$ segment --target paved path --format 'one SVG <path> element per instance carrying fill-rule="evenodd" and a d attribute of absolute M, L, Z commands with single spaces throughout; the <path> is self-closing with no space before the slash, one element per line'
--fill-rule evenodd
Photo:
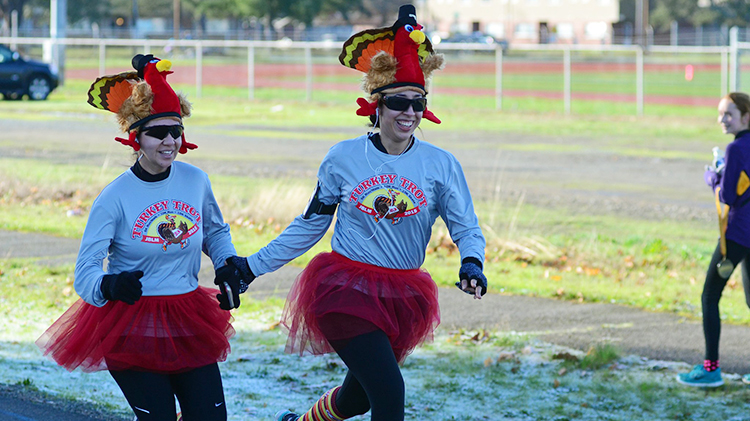
<path fill-rule="evenodd" d="M 701 322 L 663 313 L 655 313 L 617 305 L 603 304 L 582 304 L 543 298 L 489 294 L 481 300 L 475 300 L 455 288 L 440 288 L 440 300 L 443 328 L 463 328 L 472 329 L 485 328 L 534 334 L 544 341 L 582 350 L 588 349 L 591 345 L 605 340 L 614 342 L 626 353 L 659 360 L 680 361 L 693 364 L 703 360 L 703 338 Z M 74 263 L 79 244 L 77 240 L 64 239 L 45 235 L 0 231 L 0 258 L 38 257 L 41 264 Z M 725 373 L 750 373 L 750 363 L 748 345 L 750 338 L 750 327 L 724 324 L 722 328 L 721 359 Z M 260 299 L 273 295 L 283 297 L 300 269 L 292 267 L 285 267 L 276 272 L 259 277 L 246 294 Z M 42 421 L 49 419 L 33 415 L 35 411 L 46 404 L 29 400 L 28 412 L 7 405 L 8 394 L 0 387 L 0 419 Z M 213 273 L 209 260 L 205 256 L 199 277 L 201 284 L 212 285 Z M 56 416 L 56 421 L 78 421 L 83 419 L 104 421 L 104 418 L 77 418 L 73 415 L 66 417 Z M 490 279 L 490 286 L 499 284 L 500 280 Z"/>

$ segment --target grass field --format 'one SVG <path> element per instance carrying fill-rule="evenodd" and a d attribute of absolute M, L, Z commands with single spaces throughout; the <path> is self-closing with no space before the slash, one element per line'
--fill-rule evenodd
<path fill-rule="evenodd" d="M 491 197 L 477 201 L 477 210 L 488 238 L 488 274 L 505 293 L 528 294 L 582 301 L 611 302 L 699 317 L 703 274 L 714 246 L 715 226 L 699 221 L 646 220 L 633 216 L 580 214 L 574 209 L 546 209 L 527 204 L 499 202 Z M 449 106 L 440 107 L 445 123 L 430 130 L 457 131 L 462 121 L 472 121 L 472 130 L 485 133 L 554 134 L 561 136 L 606 136 L 600 146 L 622 156 L 653 157 L 664 159 L 699 159 L 682 146 L 689 142 L 711 145 L 705 139 L 717 139 L 712 110 L 697 108 L 689 112 L 702 115 L 705 120 L 682 116 L 640 118 L 613 116 L 578 115 L 567 117 L 540 111 L 511 113 L 512 118 L 500 118 L 498 111 L 464 106 L 460 97 Z M 77 164 L 39 162 L 32 159 L 0 159 L 0 173 L 3 181 L 0 208 L 5 216 L 0 223 L 4 229 L 44 232 L 71 237 L 80 237 L 86 217 L 58 219 L 56 214 L 85 212 L 96 194 L 122 170 Z M 304 205 L 286 206 L 282 213 L 270 204 L 308 197 L 309 179 L 248 179 L 244 176 L 212 176 L 215 192 L 232 227 L 239 250 L 249 254 L 274 237 Z M 258 136 L 258 127 L 284 127 L 293 131 L 286 133 L 272 130 L 277 136 L 302 136 L 312 142 L 331 138 L 330 134 L 301 133 L 293 127 L 345 127 L 353 107 L 335 102 L 317 103 L 314 111 L 304 102 L 276 100 L 226 101 L 220 98 L 229 88 L 211 88 L 195 105 L 202 111 L 190 119 L 190 125 L 217 128 L 241 121 L 249 135 Z M 0 113 L 14 118 L 45 119 L 72 119 L 104 118 L 81 100 L 87 83 L 71 81 L 47 102 L 0 102 Z M 458 266 L 444 228 L 437 226 L 426 264 L 444 286 L 452 284 Z M 733 278 L 722 302 L 723 318 L 738 323 L 750 323 L 739 282 Z M 233 159 L 230 152 L 214 159 Z M 297 264 L 303 264 L 312 252 L 300 258 Z M 314 251 L 327 247 L 323 241 Z"/>
<path fill-rule="evenodd" d="M 717 391 L 703 392 L 676 387 L 671 379 L 688 367 L 624 357 L 614 348 L 594 348 L 587 354 L 562 350 L 505 332 L 441 332 L 435 344 L 419 349 L 403 368 L 409 386 L 407 419 L 468 420 L 507 418 L 529 420 L 607 419 L 612 420 L 653 419 L 710 420 L 745 419 L 749 400 L 748 390 L 735 381 Z M 586 213 L 568 205 L 552 208 L 487 196 L 477 199 L 476 209 L 488 240 L 486 271 L 493 293 L 532 295 L 579 302 L 608 302 L 699 318 L 702 280 L 716 237 L 714 222 L 647 217 L 637 214 Z M 596 101 L 581 102 L 570 117 L 559 113 L 560 101 L 523 98 L 503 112 L 495 111 L 490 98 L 438 95 L 434 110 L 446 123 L 428 130 L 460 136 L 468 130 L 486 136 L 559 137 L 563 142 L 504 142 L 501 148 L 563 154 L 585 148 L 572 139 L 597 139 L 597 146 L 622 158 L 700 161 L 720 137 L 713 107 L 660 106 L 662 111 L 638 119 L 624 109 L 633 105 Z M 127 408 L 114 383 L 103 374 L 68 373 L 41 358 L 31 341 L 77 298 L 72 288 L 73 266 L 41 267 L 26 259 L 0 259 L 0 380 L 72 399 L 87 400 L 126 417 Z M 48 159 L 56 154 L 73 156 L 107 152 L 111 139 L 93 147 L 32 138 L 22 147 L 0 138 L 0 229 L 37 232 L 73 238 L 81 237 L 89 206 L 100 190 L 124 169 L 95 162 Z M 266 419 L 282 404 L 305 410 L 314 395 L 340 379 L 344 369 L 335 359 L 298 357 L 282 354 L 283 336 L 276 326 L 282 301 L 255 302 L 247 300 L 237 317 L 232 359 L 222 366 L 232 419 Z M 327 92 L 312 105 L 301 100 L 305 92 L 263 88 L 255 101 L 247 101 L 243 90 L 205 86 L 189 126 L 239 137 L 324 142 L 348 130 L 355 107 L 352 94 Z M 304 207 L 312 182 L 309 177 L 252 177 L 245 175 L 211 174 L 212 184 L 240 253 L 250 254 L 271 240 Z M 0 101 L 0 119 L 27 120 L 41 124 L 51 121 L 93 126 L 111 117 L 84 104 L 89 82 L 71 80 L 45 102 Z M 440 285 L 453 285 L 458 268 L 458 257 L 443 225 L 436 225 L 425 264 Z M 724 293 L 721 310 L 725 322 L 750 324 L 740 280 L 735 274 Z M 205 154 L 218 161 L 244 159 L 233 151 L 212 150 L 207 145 L 193 156 Z M 293 264 L 302 265 L 328 245 L 328 237 Z M 607 184 L 607 180 L 579 180 L 582 189 Z M 455 145 L 481 149 L 486 143 Z M 190 95 L 191 87 L 181 86 Z"/>

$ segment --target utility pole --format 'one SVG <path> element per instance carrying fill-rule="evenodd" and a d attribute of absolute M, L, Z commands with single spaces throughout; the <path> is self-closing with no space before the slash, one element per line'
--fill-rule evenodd
<path fill-rule="evenodd" d="M 649 0 L 636 0 L 635 17 L 635 35 L 637 44 L 641 45 L 644 49 L 648 47 L 649 10 Z"/>
<path fill-rule="evenodd" d="M 180 39 L 180 0 L 173 0 L 173 38 L 176 40 Z"/>
<path fill-rule="evenodd" d="M 138 32 L 137 25 L 139 18 L 138 0 L 132 0 L 132 8 L 131 31 L 131 37 L 138 38 Z"/>

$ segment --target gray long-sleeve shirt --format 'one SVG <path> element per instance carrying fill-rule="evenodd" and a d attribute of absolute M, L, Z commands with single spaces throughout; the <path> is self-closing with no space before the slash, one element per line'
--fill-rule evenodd
<path fill-rule="evenodd" d="M 319 200 L 325 204 L 339 204 L 332 245 L 334 251 L 353 260 L 383 267 L 399 269 L 414 269 L 422 266 L 435 219 L 439 216 L 444 220 L 453 240 L 457 245 L 462 258 L 473 257 L 483 262 L 485 244 L 462 168 L 453 155 L 442 149 L 415 138 L 413 146 L 400 156 L 390 155 L 378 150 L 365 135 L 333 145 L 318 170 Z M 249 266 L 256 276 L 275 270 L 302 254 L 323 237 L 333 219 L 332 215 L 313 215 L 306 219 L 300 214 L 275 240 L 248 258 Z"/>
<path fill-rule="evenodd" d="M 75 269 L 75 290 L 84 301 L 95 306 L 103 306 L 106 302 L 99 288 L 104 275 L 129 271 L 142 270 L 145 275 L 141 278 L 144 296 L 175 295 L 191 292 L 197 288 L 201 251 L 211 257 L 215 267 L 223 267 L 226 258 L 236 254 L 228 226 L 225 222 L 213 194 L 208 176 L 201 170 L 189 164 L 174 161 L 168 178 L 160 181 L 146 183 L 130 171 L 125 172 L 104 188 L 93 204 L 83 236 Z M 103 270 L 103 261 L 108 258 L 108 268 Z"/>

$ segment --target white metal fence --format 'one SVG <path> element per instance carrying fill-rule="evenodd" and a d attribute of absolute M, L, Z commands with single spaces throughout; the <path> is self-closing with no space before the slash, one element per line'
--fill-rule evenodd
<path fill-rule="evenodd" d="M 598 54 L 616 54 L 619 61 L 632 62 L 635 68 L 635 84 L 630 88 L 635 94 L 634 103 L 637 115 L 644 114 L 644 59 L 657 54 L 665 56 L 688 55 L 692 57 L 700 56 L 711 62 L 720 63 L 720 76 L 714 81 L 717 94 L 723 95 L 730 91 L 739 90 L 741 86 L 740 67 L 741 51 L 750 49 L 750 42 L 738 42 L 738 30 L 734 28 L 730 32 L 730 45 L 726 47 L 652 46 L 646 52 L 639 46 L 607 45 L 513 45 L 504 55 L 500 45 L 460 44 L 443 43 L 435 47 L 441 52 L 456 54 L 481 53 L 488 57 L 494 56 L 494 86 L 487 86 L 494 90 L 495 109 L 503 109 L 504 96 L 504 70 L 513 54 L 524 53 L 533 54 L 543 52 L 556 56 L 562 66 L 562 100 L 565 113 L 570 113 L 574 95 L 572 87 L 573 67 L 573 53 L 594 56 Z M 256 49 L 267 49 L 280 52 L 297 52 L 304 62 L 305 100 L 312 100 L 314 90 L 313 77 L 314 53 L 325 56 L 329 63 L 335 63 L 341 47 L 339 42 L 246 41 L 232 40 L 172 40 L 138 39 L 42 38 L 0 37 L 0 43 L 16 46 L 41 46 L 46 60 L 58 64 L 61 69 L 65 68 L 65 55 L 57 52 L 72 47 L 89 47 L 98 51 L 99 74 L 105 74 L 108 49 L 119 47 L 133 47 L 144 53 L 171 48 L 188 48 L 194 51 L 195 67 L 195 91 L 197 98 L 202 96 L 204 83 L 203 64 L 204 52 L 210 50 L 237 49 L 246 51 L 247 88 L 247 98 L 254 99 L 256 90 Z"/>

